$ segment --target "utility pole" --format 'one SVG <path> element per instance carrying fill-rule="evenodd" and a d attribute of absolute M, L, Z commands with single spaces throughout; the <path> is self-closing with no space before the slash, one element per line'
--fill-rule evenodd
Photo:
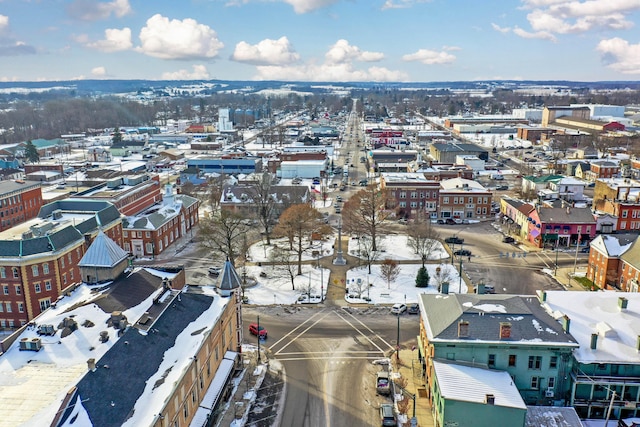
<path fill-rule="evenodd" d="M 261 363 L 260 346 L 260 338 L 261 340 L 260 333 L 260 327 L 259 314 L 257 317 L 257 327 L 258 345 L 258 355 L 257 360 L 259 365 Z"/>
<path fill-rule="evenodd" d="M 399 361 L 400 341 L 400 313 L 399 313 L 395 316 L 397 316 L 397 336 L 396 355 L 396 361 Z"/>
<path fill-rule="evenodd" d="M 459 259 L 459 291 L 457 292 L 461 292 L 462 273 L 462 256 L 460 256 Z"/>

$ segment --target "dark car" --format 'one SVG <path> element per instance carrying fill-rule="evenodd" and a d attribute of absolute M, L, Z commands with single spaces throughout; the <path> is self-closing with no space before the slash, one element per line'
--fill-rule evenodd
<path fill-rule="evenodd" d="M 452 218 L 447 218 L 445 221 L 446 224 L 449 225 L 455 225 L 457 224 L 455 220 Z"/>
<path fill-rule="evenodd" d="M 509 236 L 505 236 L 502 241 L 505 243 L 514 243 L 515 241 L 515 239 L 513 237 Z"/>
<path fill-rule="evenodd" d="M 419 314 L 419 307 L 418 303 L 409 303 L 407 307 L 407 313 L 410 314 Z"/>
<path fill-rule="evenodd" d="M 445 224 L 445 221 L 442 219 L 438 219 L 437 222 L 437 224 L 441 224 L 441 225 Z"/>
<path fill-rule="evenodd" d="M 580 252 L 585 253 L 589 253 L 590 251 L 590 247 L 588 246 L 583 248 L 580 251 Z"/>
<path fill-rule="evenodd" d="M 454 236 L 450 237 L 445 239 L 445 243 L 452 244 L 462 244 L 464 243 L 464 239 Z"/>
<path fill-rule="evenodd" d="M 453 252 L 455 256 L 471 256 L 472 254 L 470 250 L 465 249 L 461 249 Z"/>
<path fill-rule="evenodd" d="M 268 334 L 266 329 L 262 326 L 258 326 L 258 324 L 257 323 L 253 323 L 249 325 L 249 332 L 253 335 L 258 336 L 259 333 L 260 338 L 265 339 L 267 338 Z"/>
<path fill-rule="evenodd" d="M 498 191 L 505 191 L 509 189 L 510 188 L 506 185 L 500 185 L 502 186 L 497 186 L 496 189 Z"/>

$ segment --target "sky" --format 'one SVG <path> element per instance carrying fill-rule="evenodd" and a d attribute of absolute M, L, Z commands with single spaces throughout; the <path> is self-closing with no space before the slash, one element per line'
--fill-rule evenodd
<path fill-rule="evenodd" d="M 0 81 L 49 81 L 82 79 L 209 80 L 268 80 L 334 82 L 368 81 L 383 82 L 421 82 L 505 79 L 514 80 L 569 80 L 578 81 L 637 80 L 640 76 L 640 0 L 217 0 L 0 0 Z"/>

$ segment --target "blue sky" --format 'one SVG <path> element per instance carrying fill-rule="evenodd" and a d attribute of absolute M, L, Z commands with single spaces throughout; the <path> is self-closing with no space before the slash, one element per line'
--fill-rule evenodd
<path fill-rule="evenodd" d="M 567 80 L 640 80 L 640 0 L 208 0 L 0 0 L 0 81 L 23 81 L 86 79 L 198 79 L 311 81 L 408 81 L 415 82 L 498 79 Z"/>

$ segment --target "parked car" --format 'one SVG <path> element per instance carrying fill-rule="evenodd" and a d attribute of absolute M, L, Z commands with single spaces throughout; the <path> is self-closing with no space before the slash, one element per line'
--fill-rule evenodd
<path fill-rule="evenodd" d="M 455 251 L 454 250 L 454 255 L 459 256 L 471 256 L 472 254 L 473 253 L 469 250 L 465 249 L 460 249 Z"/>
<path fill-rule="evenodd" d="M 407 307 L 405 304 L 401 303 L 397 303 L 393 305 L 390 312 L 393 314 L 399 315 L 404 313 L 407 309 Z"/>
<path fill-rule="evenodd" d="M 457 224 L 455 220 L 452 218 L 447 218 L 445 221 L 446 224 L 449 225 L 455 225 Z"/>
<path fill-rule="evenodd" d="M 505 236 L 502 241 L 505 243 L 514 243 L 515 241 L 515 239 L 513 237 L 509 236 Z"/>
<path fill-rule="evenodd" d="M 445 220 L 441 219 L 438 219 L 437 221 L 437 225 L 438 224 L 444 225 L 445 224 Z"/>
<path fill-rule="evenodd" d="M 587 246 L 583 248 L 580 251 L 580 252 L 585 253 L 589 253 L 590 251 L 590 246 Z"/>
<path fill-rule="evenodd" d="M 393 405 L 391 404 L 381 404 L 380 409 L 381 425 L 386 427 L 389 426 L 397 426 L 397 423 Z"/>
<path fill-rule="evenodd" d="M 222 272 L 222 268 L 221 267 L 217 267 L 213 266 L 215 267 L 209 267 L 208 269 L 208 273 L 211 275 L 217 276 L 218 275 Z"/>
<path fill-rule="evenodd" d="M 258 326 L 258 324 L 256 323 L 251 323 L 249 326 L 249 330 L 250 334 L 257 336 L 259 335 L 261 339 L 266 339 L 268 335 L 266 328 L 262 326 Z"/>
<path fill-rule="evenodd" d="M 342 196 L 338 195 L 336 197 L 336 201 L 338 202 L 342 202 L 343 200 Z"/>
<path fill-rule="evenodd" d="M 378 371 L 376 377 L 376 391 L 378 394 L 382 394 L 386 395 L 390 394 L 390 386 L 389 373 L 386 371 Z"/>
<path fill-rule="evenodd" d="M 505 191 L 509 189 L 508 185 L 499 185 L 501 186 L 497 186 L 496 189 L 498 191 Z"/>
<path fill-rule="evenodd" d="M 465 240 L 456 236 L 452 236 L 445 239 L 445 243 L 450 244 L 463 244 Z"/>
<path fill-rule="evenodd" d="M 410 314 L 419 314 L 419 304 L 417 303 L 409 303 L 407 307 L 407 313 Z"/>

